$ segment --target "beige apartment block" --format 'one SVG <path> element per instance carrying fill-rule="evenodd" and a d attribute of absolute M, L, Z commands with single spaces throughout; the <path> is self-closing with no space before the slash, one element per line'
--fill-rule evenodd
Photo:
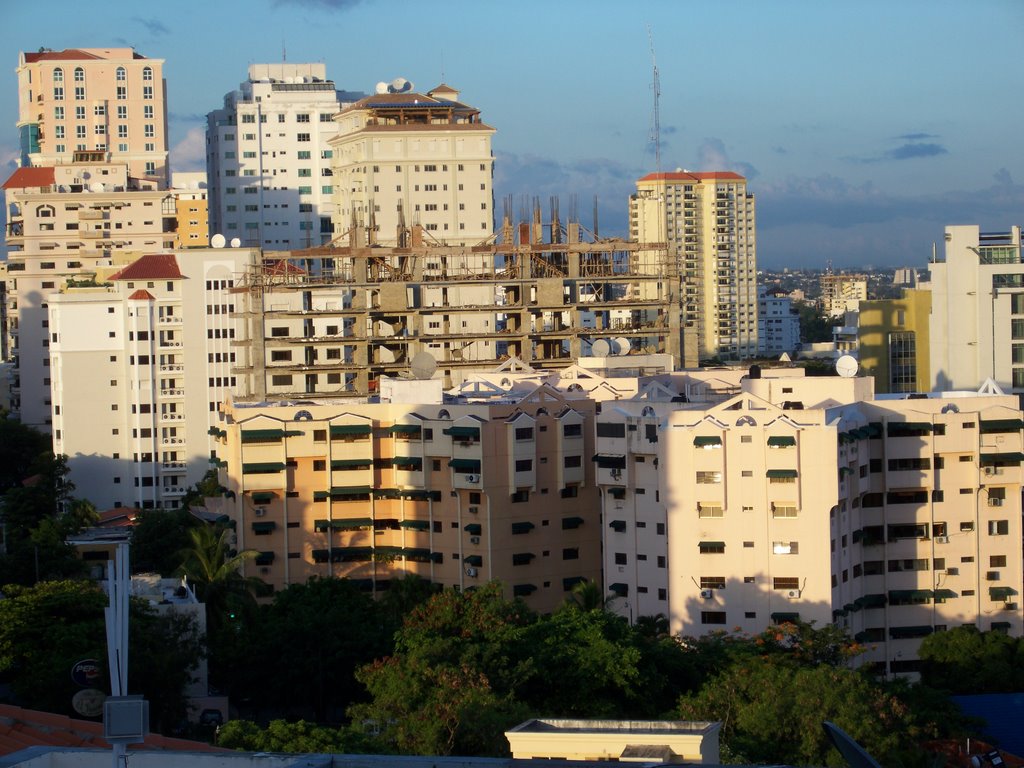
<path fill-rule="evenodd" d="M 41 49 L 37 52 L 20 52 L 17 70 L 19 108 L 18 127 L 21 138 L 21 166 L 54 166 L 73 162 L 76 152 L 100 152 L 107 161 L 126 163 L 130 177 L 148 181 L 164 189 L 169 180 L 166 122 L 165 84 L 162 72 L 163 60 L 147 58 L 131 48 L 84 48 L 59 51 Z"/>
<path fill-rule="evenodd" d="M 739 393 L 723 389 L 700 396 L 677 378 L 657 378 L 634 399 L 605 404 L 598 419 L 596 465 L 604 517 L 605 585 L 617 612 L 632 617 L 667 612 L 674 633 L 693 635 L 736 628 L 752 633 L 786 620 L 837 622 L 870 648 L 859 661 L 891 674 L 915 672 L 921 637 L 962 623 L 1021 635 L 1020 466 L 1024 458 L 1021 412 L 1016 400 L 991 385 L 978 392 L 937 393 L 929 396 L 874 396 L 871 378 L 804 377 L 776 369 L 742 379 Z"/>
<path fill-rule="evenodd" d="M 466 589 L 500 579 L 508 596 L 523 597 L 535 610 L 554 611 L 581 579 L 600 581 L 601 528 L 592 466 L 594 402 L 541 385 L 530 390 L 461 403 L 334 403 L 312 400 L 296 403 L 230 403 L 224 407 L 217 454 L 226 498 L 208 501 L 211 511 L 223 511 L 235 522 L 238 549 L 255 549 L 261 554 L 244 570 L 279 588 L 315 577 L 347 577 L 369 591 L 385 591 L 392 580 L 411 573 L 449 587 Z"/>
<path fill-rule="evenodd" d="M 356 225 L 369 227 L 381 243 L 401 243 L 409 225 L 419 224 L 430 242 L 471 245 L 491 237 L 494 227 L 493 157 L 490 144 L 496 129 L 482 122 L 479 110 L 460 102 L 460 92 L 444 84 L 426 92 L 378 93 L 362 99 L 342 110 L 335 118 L 339 132 L 331 141 L 335 194 L 334 231 L 338 237 Z"/>
<path fill-rule="evenodd" d="M 7 212 L 7 308 L 9 347 L 16 369 L 12 395 L 12 408 L 24 423 L 49 431 L 51 405 L 49 359 L 46 313 L 49 296 L 70 284 L 94 282 L 97 271 L 115 264 L 128 255 L 174 248 L 177 210 L 174 197 L 154 182 L 134 180 L 123 162 L 108 162 L 102 153 L 77 152 L 73 162 L 47 167 L 19 167 L 4 184 Z"/>
<path fill-rule="evenodd" d="M 228 399 L 233 385 L 234 341 L 239 323 L 234 317 L 234 281 L 246 264 L 258 257 L 258 250 L 210 249 L 144 256 L 115 271 L 109 269 L 90 287 L 62 286 L 48 297 L 48 373 L 52 378 L 54 452 L 65 454 L 76 493 L 104 509 L 120 506 L 172 509 L 178 507 L 187 487 L 199 481 L 210 468 L 209 457 L 216 445 L 209 431 L 218 422 L 217 407 Z"/>
<path fill-rule="evenodd" d="M 756 357 L 758 352 L 758 313 L 755 214 L 755 200 L 742 176 L 729 172 L 678 172 L 650 174 L 637 181 L 637 192 L 629 199 L 630 236 L 633 241 L 667 243 L 679 284 L 673 288 L 683 309 L 686 357 L 686 367 L 695 367 L 698 361 L 714 358 L 737 360 Z"/>
<path fill-rule="evenodd" d="M 484 246 L 441 246 L 429 244 L 421 225 L 410 228 L 405 247 L 375 244 L 370 232 L 359 227 L 350 232 L 347 243 L 307 251 L 272 253 L 245 274 L 237 307 L 246 321 L 247 337 L 239 342 L 239 398 L 259 400 L 365 396 L 375 391 L 381 377 L 407 374 L 414 360 L 431 362 L 445 387 L 456 386 L 474 371 L 489 371 L 512 359 L 547 369 L 566 368 L 602 349 L 604 362 L 614 343 L 615 359 L 630 367 L 633 359 L 650 362 L 649 353 L 664 355 L 660 364 L 681 362 L 678 306 L 670 302 L 664 251 L 655 246 L 610 239 L 589 242 L 577 223 L 568 222 L 564 239 L 553 243 L 539 240 L 540 222 L 513 227 L 507 220 L 498 243 Z"/>
<path fill-rule="evenodd" d="M 833 318 L 842 317 L 848 312 L 857 312 L 860 302 L 868 300 L 867 285 L 867 278 L 862 274 L 842 273 L 837 274 L 827 273 L 821 275 L 820 281 L 821 294 L 820 303 L 822 310 L 827 317 Z"/>
<path fill-rule="evenodd" d="M 566 760 L 634 762 L 650 764 L 719 764 L 719 740 L 720 722 L 531 719 L 505 733 L 514 760 Z"/>
<path fill-rule="evenodd" d="M 208 198 L 206 174 L 202 172 L 173 173 L 171 191 L 174 197 L 176 213 L 175 249 L 204 248 L 209 244 Z"/>
<path fill-rule="evenodd" d="M 977 225 L 946 226 L 944 255 L 933 259 L 929 266 L 932 297 L 930 329 L 930 372 L 932 389 L 975 389 L 991 378 L 1005 391 L 1024 392 L 1024 263 L 1022 259 L 1020 226 L 1014 226 L 1003 232 L 982 232 Z"/>

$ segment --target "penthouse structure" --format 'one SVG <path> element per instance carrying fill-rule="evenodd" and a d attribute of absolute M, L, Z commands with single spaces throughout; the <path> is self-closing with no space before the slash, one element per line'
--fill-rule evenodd
<path fill-rule="evenodd" d="M 675 271 L 674 290 L 683 309 L 685 359 L 687 368 L 710 358 L 734 360 L 756 357 L 758 350 L 758 303 L 756 287 L 756 256 L 755 201 L 743 177 L 731 172 L 678 172 L 650 174 L 638 180 L 636 194 L 629 199 L 630 239 L 639 242 L 665 242 Z"/>
<path fill-rule="evenodd" d="M 375 94 L 355 102 L 336 115 L 337 134 L 331 141 L 335 187 L 334 231 L 340 235 L 356 225 L 372 229 L 381 243 L 399 242 L 410 225 L 420 225 L 428 242 L 468 245 L 483 242 L 494 233 L 493 160 L 491 142 L 495 129 L 482 122 L 479 110 L 460 101 L 460 92 L 444 84 L 425 92 L 392 92 L 382 83 Z M 390 89 L 412 87 L 406 81 L 396 82 Z"/>
<path fill-rule="evenodd" d="M 605 514 L 605 586 L 642 616 L 658 608 L 650 589 L 664 590 L 673 633 L 696 634 L 737 626 L 750 633 L 787 620 L 836 622 L 871 648 L 859 661 L 888 674 L 915 672 L 920 638 L 951 626 L 973 623 L 980 629 L 1022 634 L 1022 560 L 1018 542 L 1023 420 L 1016 399 L 990 386 L 979 392 L 938 393 L 927 397 L 874 397 L 870 379 L 802 378 L 778 372 L 743 380 L 741 391 L 714 404 L 679 402 L 693 390 L 668 377 L 633 401 L 620 401 L 603 408 L 597 423 L 597 478 Z"/>
<path fill-rule="evenodd" d="M 442 398 L 436 382 L 413 381 L 389 383 L 391 402 L 371 403 L 306 401 L 292 404 L 232 403 L 224 407 L 217 452 L 226 497 L 210 510 L 223 511 L 236 523 L 237 545 L 261 553 L 246 571 L 280 588 L 315 576 L 351 578 L 369 591 L 386 590 L 393 578 L 412 573 L 444 585 L 464 590 L 496 578 L 505 584 L 508 596 L 522 596 L 535 610 L 553 611 L 580 580 L 600 580 L 601 533 L 592 464 L 594 401 L 541 384 L 527 389 L 499 389 Z M 414 399 L 434 402 L 399 403 Z"/>
<path fill-rule="evenodd" d="M 74 162 L 77 152 L 101 152 L 102 161 L 125 163 L 130 177 L 145 180 L 163 189 L 169 182 L 165 88 L 162 70 L 163 60 L 147 58 L 130 48 L 88 48 L 57 51 L 43 48 L 36 52 L 20 52 L 17 70 L 19 101 L 18 129 L 20 137 L 21 165 L 46 167 Z"/>
<path fill-rule="evenodd" d="M 224 106 L 207 115 L 207 161 L 211 234 L 223 234 L 229 241 L 238 238 L 243 246 L 280 250 L 307 248 L 329 242 L 332 237 L 332 203 L 334 192 L 331 139 L 339 132 L 334 116 L 344 104 L 323 63 L 250 64 L 247 79 L 224 97 Z"/>

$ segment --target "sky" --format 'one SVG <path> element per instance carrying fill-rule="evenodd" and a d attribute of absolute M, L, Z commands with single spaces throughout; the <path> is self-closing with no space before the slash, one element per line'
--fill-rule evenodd
<path fill-rule="evenodd" d="M 744 174 L 757 201 L 758 261 L 765 268 L 924 267 L 948 224 L 979 224 L 984 231 L 1005 231 L 1024 220 L 1024 66 L 1019 52 L 1024 25 L 1023 0 L 679 0 L 618 2 L 590 0 L 178 0 L 172 3 L 143 0 L 50 0 L 42 6 L 5 0 L 0 28 L 0 52 L 10 67 L 0 78 L 0 173 L 8 174 L 18 154 L 16 60 L 21 49 L 126 46 L 165 62 L 172 170 L 204 170 L 205 115 L 245 78 L 249 63 L 322 61 L 339 89 L 371 93 L 377 82 L 405 76 L 422 92 L 446 81 L 494 127 L 496 210 L 511 195 L 514 214 L 535 197 L 547 212 L 551 196 L 558 196 L 563 219 L 575 202 L 582 224 L 591 227 L 596 195 L 601 236 L 627 235 L 627 206 L 637 178 L 658 169 L 652 138 L 654 60 L 659 72 L 661 170 L 729 170 Z"/>

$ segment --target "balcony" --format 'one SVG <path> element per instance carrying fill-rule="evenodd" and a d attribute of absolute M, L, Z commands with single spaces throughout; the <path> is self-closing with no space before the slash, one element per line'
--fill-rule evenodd
<path fill-rule="evenodd" d="M 169 446 L 174 445 L 180 446 L 185 444 L 185 438 L 181 437 L 165 437 L 161 439 L 161 444 Z"/>
<path fill-rule="evenodd" d="M 171 461 L 169 462 L 161 462 L 160 467 L 161 471 L 177 471 L 187 469 L 187 463 L 182 461 Z"/>
<path fill-rule="evenodd" d="M 180 325 L 182 322 L 182 318 L 179 316 L 169 315 L 171 316 L 162 316 L 158 317 L 158 323 L 164 325 Z"/>
<path fill-rule="evenodd" d="M 167 398 L 179 398 L 184 396 L 184 390 L 177 388 L 168 388 L 159 390 L 159 396 Z"/>
<path fill-rule="evenodd" d="M 165 365 L 160 365 L 158 370 L 162 373 L 176 372 L 180 372 L 184 371 L 184 366 L 180 364 L 167 364 Z"/>

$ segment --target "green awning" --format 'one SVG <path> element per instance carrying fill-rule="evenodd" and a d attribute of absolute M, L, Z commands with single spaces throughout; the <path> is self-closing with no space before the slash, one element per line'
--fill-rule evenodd
<path fill-rule="evenodd" d="M 431 527 L 431 522 L 428 520 L 399 520 L 399 527 L 419 531 L 429 531 Z"/>
<path fill-rule="evenodd" d="M 627 526 L 626 521 L 622 520 L 614 520 L 609 523 L 609 527 L 616 531 L 620 533 L 625 531 Z"/>
<path fill-rule="evenodd" d="M 330 433 L 331 437 L 349 436 L 369 436 L 372 432 L 372 427 L 367 424 L 345 425 L 334 424 L 330 426 Z"/>
<path fill-rule="evenodd" d="M 992 622 L 991 626 L 991 630 L 996 631 L 1000 631 L 1004 632 L 1009 630 L 1012 627 L 1010 622 L 999 621 L 997 622 Z"/>
<path fill-rule="evenodd" d="M 335 519 L 331 521 L 331 525 L 334 530 L 355 530 L 367 528 L 371 528 L 373 524 L 372 518 L 348 518 L 344 519 Z"/>
<path fill-rule="evenodd" d="M 267 566 L 272 564 L 275 558 L 275 552 L 271 551 L 261 551 L 254 559 L 255 564 L 259 566 Z"/>
<path fill-rule="evenodd" d="M 220 459 L 216 457 L 211 457 L 209 460 L 209 464 L 214 465 L 220 468 L 226 468 L 228 465 L 228 461 Z"/>
<path fill-rule="evenodd" d="M 329 498 L 330 494 L 328 491 L 314 491 L 313 496 L 314 501 L 321 501 Z"/>
<path fill-rule="evenodd" d="M 421 424 L 395 424 L 387 430 L 393 435 L 399 434 L 406 435 L 420 434 L 422 430 Z"/>
<path fill-rule="evenodd" d="M 848 609 L 842 608 L 844 609 L 832 609 L 832 616 L 833 620 L 842 617 L 846 617 L 849 613 Z"/>
<path fill-rule="evenodd" d="M 766 478 L 796 478 L 798 475 L 797 470 L 793 469 L 769 469 L 766 473 Z"/>
<path fill-rule="evenodd" d="M 211 436 L 218 437 L 226 437 L 227 433 L 226 430 L 221 429 L 215 426 L 211 426 L 208 430 L 207 434 Z"/>
<path fill-rule="evenodd" d="M 514 534 L 523 534 L 527 533 L 535 528 L 534 522 L 516 522 L 511 525 L 513 535 Z"/>
<path fill-rule="evenodd" d="M 889 590 L 888 595 L 888 599 L 890 603 L 908 600 L 921 600 L 932 599 L 934 595 L 933 591 L 929 589 L 913 589 L 911 590 Z"/>
<path fill-rule="evenodd" d="M 482 566 L 483 560 L 481 555 L 477 555 L 469 555 L 464 558 L 463 562 L 470 566 L 478 567 Z"/>
<path fill-rule="evenodd" d="M 432 554 L 430 550 L 425 548 L 406 548 L 404 552 L 406 559 L 418 562 L 429 562 L 432 558 Z"/>
<path fill-rule="evenodd" d="M 996 419 L 992 420 L 980 420 L 980 434 L 995 433 L 1003 433 L 1021 430 L 1024 426 L 1024 421 L 1017 419 Z"/>
<path fill-rule="evenodd" d="M 359 486 L 335 486 L 330 489 L 330 493 L 332 497 L 337 496 L 342 496 L 365 495 L 369 494 L 371 490 L 370 486 L 366 485 Z"/>
<path fill-rule="evenodd" d="M 267 474 L 279 472 L 286 468 L 286 464 L 282 462 L 257 462 L 255 463 L 243 463 L 242 468 L 243 474 Z"/>
<path fill-rule="evenodd" d="M 568 530 L 578 528 L 584 523 L 584 519 L 582 517 L 574 516 L 572 517 L 567 517 L 562 519 L 562 530 Z"/>
<path fill-rule="evenodd" d="M 694 446 L 698 447 L 702 447 L 722 446 L 722 440 L 720 436 L 695 436 L 693 442 Z"/>
<path fill-rule="evenodd" d="M 621 486 L 612 486 L 608 488 L 609 495 L 614 499 L 621 500 L 625 499 L 626 492 L 626 488 Z"/>
<path fill-rule="evenodd" d="M 392 466 L 413 466 L 417 468 L 422 468 L 422 464 L 423 460 L 422 457 L 395 457 L 391 459 Z"/>
<path fill-rule="evenodd" d="M 898 422 L 892 421 L 887 424 L 887 428 L 890 436 L 901 436 L 901 433 L 907 435 L 913 436 L 914 433 L 925 432 L 931 433 L 933 425 L 929 422 L 913 422 L 909 421 L 903 422 Z"/>
<path fill-rule="evenodd" d="M 383 557 L 390 556 L 399 557 L 404 555 L 404 550 L 402 547 L 394 546 L 379 545 L 374 548 L 374 554 L 379 557 Z"/>
<path fill-rule="evenodd" d="M 441 491 L 436 490 L 416 489 L 402 489 L 398 491 L 400 497 L 412 500 L 425 501 L 441 501 Z"/>
<path fill-rule="evenodd" d="M 883 608 L 887 603 L 887 598 L 885 594 L 868 594 L 857 598 L 854 602 L 855 605 L 861 608 Z"/>
<path fill-rule="evenodd" d="M 609 585 L 609 591 L 620 597 L 624 597 L 628 596 L 629 586 L 624 583 L 614 583 Z"/>
<path fill-rule="evenodd" d="M 775 624 L 791 623 L 795 623 L 799 621 L 799 612 L 775 612 L 770 614 L 771 619 Z"/>
<path fill-rule="evenodd" d="M 890 637 L 894 639 L 907 639 L 925 637 L 933 633 L 935 629 L 929 625 L 918 625 L 914 626 L 890 627 L 889 630 Z"/>
<path fill-rule="evenodd" d="M 598 468 L 605 469 L 625 469 L 626 460 L 624 455 L 596 454 L 591 459 L 596 463 Z"/>
<path fill-rule="evenodd" d="M 700 541 L 698 544 L 699 551 L 702 553 L 723 553 L 725 548 L 725 542 L 721 541 Z"/>
<path fill-rule="evenodd" d="M 469 534 L 477 536 L 481 535 L 482 531 L 482 525 L 478 523 L 469 523 L 464 526 L 464 531 L 468 532 Z"/>
<path fill-rule="evenodd" d="M 395 488 L 373 488 L 372 493 L 374 499 L 400 499 L 400 491 Z"/>
<path fill-rule="evenodd" d="M 329 558 L 329 549 L 313 549 L 311 555 L 314 563 L 326 563 Z"/>
<path fill-rule="evenodd" d="M 778 448 L 787 447 L 796 447 L 796 441 L 795 437 L 789 436 L 770 436 L 767 441 L 768 447 Z"/>
<path fill-rule="evenodd" d="M 243 444 L 248 443 L 273 442 L 279 441 L 285 437 L 303 435 L 302 431 L 291 431 L 279 429 L 255 429 L 249 430 L 243 429 L 241 432 L 241 441 Z"/>
<path fill-rule="evenodd" d="M 990 599 L 995 600 L 1005 600 L 1019 593 L 1013 588 L 1008 586 L 994 586 L 989 588 Z"/>
<path fill-rule="evenodd" d="M 1018 452 L 1009 452 L 1005 453 L 982 453 L 980 457 L 980 462 L 981 466 L 1002 466 L 1017 465 L 1024 461 L 1024 453 Z"/>
<path fill-rule="evenodd" d="M 276 493 L 265 491 L 259 491 L 255 492 L 252 492 L 251 496 L 254 503 L 259 504 L 264 504 L 269 503 L 276 497 Z"/>
<path fill-rule="evenodd" d="M 532 584 L 519 584 L 513 586 L 513 595 L 517 597 L 528 596 L 537 590 L 536 586 Z"/>
<path fill-rule="evenodd" d="M 454 438 L 469 438 L 480 439 L 480 427 L 460 426 L 454 426 L 443 430 L 443 434 L 448 435 Z"/>
<path fill-rule="evenodd" d="M 276 529 L 276 522 L 272 521 L 260 521 L 252 523 L 252 530 L 256 533 L 270 533 Z"/>
<path fill-rule="evenodd" d="M 861 610 L 861 606 L 859 606 L 853 603 L 848 603 L 843 605 L 843 610 L 847 612 L 855 612 Z"/>
<path fill-rule="evenodd" d="M 372 466 L 373 462 L 372 458 L 363 458 L 359 459 L 337 459 L 331 461 L 331 470 L 344 470 L 364 468 L 368 468 Z"/>
<path fill-rule="evenodd" d="M 934 597 L 936 601 L 956 598 L 959 596 L 958 593 L 950 589 L 936 589 L 934 592 Z"/>
<path fill-rule="evenodd" d="M 481 461 L 476 459 L 469 459 L 455 458 L 449 460 L 448 465 L 454 470 L 458 472 L 477 473 L 481 472 Z"/>

